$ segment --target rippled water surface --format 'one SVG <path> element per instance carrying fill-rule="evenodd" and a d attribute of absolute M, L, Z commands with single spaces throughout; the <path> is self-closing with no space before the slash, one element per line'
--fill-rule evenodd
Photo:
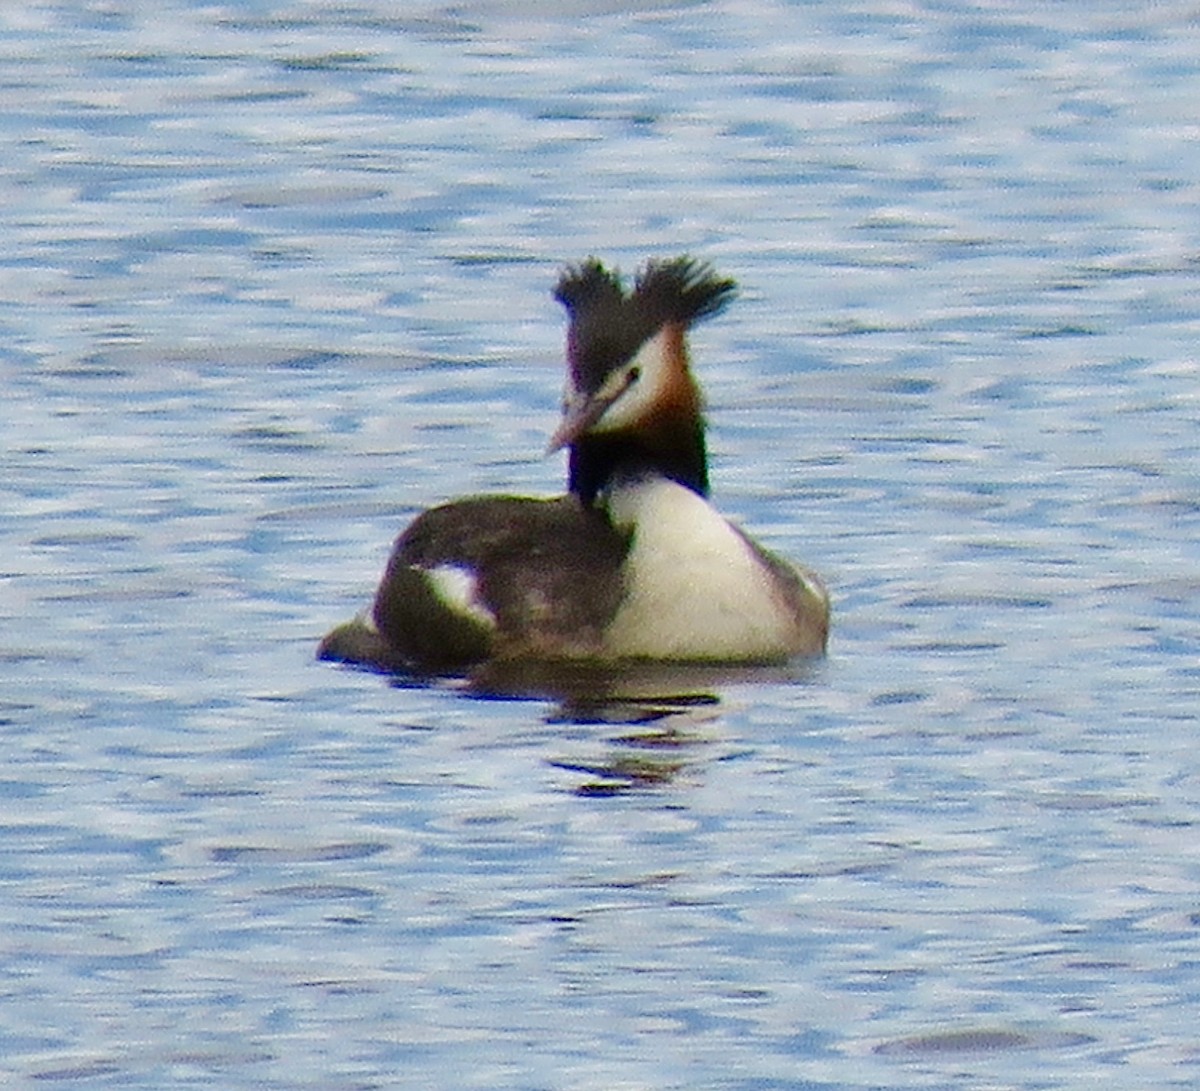
<path fill-rule="evenodd" d="M 8 4 L 0 13 L 0 436 L 0 731 L 0 1073 L 11 1086 L 116 1088 L 783 1089 L 1194 1087 L 1200 1055 L 1200 564 L 1198 300 L 1200 28 L 1189 5 L 862 2 L 665 4 L 112 4 Z M 826 575 L 837 605 L 829 659 L 808 671 L 711 680 L 708 699 L 633 705 L 550 697 L 482 700 L 451 686 L 418 688 L 313 662 L 316 640 L 367 601 L 397 529 L 421 506 L 472 490 L 555 492 L 562 464 L 540 457 L 559 399 L 562 318 L 548 293 L 561 263 L 595 253 L 624 267 L 687 250 L 740 280 L 742 299 L 694 341 L 709 399 L 716 502 L 765 541 Z"/>

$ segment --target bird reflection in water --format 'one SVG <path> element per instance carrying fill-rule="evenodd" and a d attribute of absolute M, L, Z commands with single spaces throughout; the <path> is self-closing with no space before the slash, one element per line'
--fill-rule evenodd
<path fill-rule="evenodd" d="M 586 778 L 574 787 L 575 794 L 593 797 L 615 796 L 667 786 L 700 765 L 715 740 L 711 727 L 722 718 L 722 691 L 731 686 L 800 683 L 811 677 L 820 664 L 800 659 L 782 666 L 758 666 L 652 662 L 603 663 L 490 663 L 449 684 L 446 678 L 421 680 L 405 674 L 392 678 L 395 686 L 450 685 L 466 697 L 479 700 L 521 700 L 553 702 L 544 719 L 551 725 L 613 731 L 602 735 L 602 749 L 588 758 L 563 757 L 547 759 L 551 766 Z M 588 742 L 596 742 L 596 733 L 588 731 Z"/>

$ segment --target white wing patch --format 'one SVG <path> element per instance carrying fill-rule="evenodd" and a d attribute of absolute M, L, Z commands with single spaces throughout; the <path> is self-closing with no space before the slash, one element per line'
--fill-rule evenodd
<path fill-rule="evenodd" d="M 619 431 L 632 425 L 652 414 L 660 399 L 662 390 L 669 383 L 671 366 L 666 350 L 669 334 L 665 327 L 644 343 L 629 362 L 613 371 L 599 393 L 604 394 L 604 388 L 612 384 L 615 390 L 625 387 L 591 429 L 595 432 Z M 639 378 L 630 384 L 627 380 L 630 371 L 637 371 Z"/>
<path fill-rule="evenodd" d="M 423 570 L 430 586 L 441 602 L 449 609 L 489 628 L 495 628 L 496 622 L 494 614 L 478 597 L 478 578 L 473 570 L 465 566 L 450 564 L 444 564 Z"/>

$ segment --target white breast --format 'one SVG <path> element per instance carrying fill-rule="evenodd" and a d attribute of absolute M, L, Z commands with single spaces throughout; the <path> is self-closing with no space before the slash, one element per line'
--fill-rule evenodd
<path fill-rule="evenodd" d="M 785 658 L 796 649 L 796 621 L 769 568 L 765 566 L 741 534 L 704 499 L 686 487 L 658 476 L 617 485 L 610 494 L 608 508 L 615 525 L 634 530 L 626 568 L 626 596 L 605 634 L 605 644 L 613 656 L 765 662 Z"/>

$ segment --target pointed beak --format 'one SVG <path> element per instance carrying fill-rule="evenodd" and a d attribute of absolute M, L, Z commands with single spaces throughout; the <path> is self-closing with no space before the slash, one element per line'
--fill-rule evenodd
<path fill-rule="evenodd" d="M 610 397 L 603 397 L 600 393 L 589 395 L 574 392 L 564 403 L 563 413 L 558 426 L 548 442 L 545 454 L 549 455 L 574 443 L 588 431 L 602 416 L 614 399 Z"/>
<path fill-rule="evenodd" d="M 563 414 L 558 426 L 548 444 L 546 454 L 550 454 L 575 442 L 594 428 L 607 411 L 629 388 L 638 378 L 639 372 L 637 368 L 622 368 L 609 375 L 599 389 L 589 394 L 574 390 L 570 391 L 564 403 Z"/>

